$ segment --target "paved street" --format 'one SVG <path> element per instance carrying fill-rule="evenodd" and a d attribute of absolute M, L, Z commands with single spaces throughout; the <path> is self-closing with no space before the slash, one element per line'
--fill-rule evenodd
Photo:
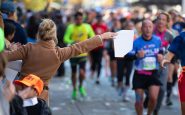
<path fill-rule="evenodd" d="M 70 69 L 68 63 L 66 65 L 66 70 L 67 68 L 66 74 L 64 78 L 60 78 L 54 77 L 51 83 L 50 88 L 51 93 L 50 94 L 50 104 L 53 114 L 54 115 L 135 115 L 134 106 L 134 92 L 131 90 L 129 90 L 129 95 L 132 101 L 128 102 L 122 102 L 122 98 L 117 95 L 116 89 L 110 86 L 110 82 L 109 78 L 104 76 L 104 71 L 102 71 L 101 80 L 101 85 L 97 86 L 94 82 L 95 82 L 91 77 L 87 77 L 87 79 L 85 83 L 86 89 L 87 87 L 88 96 L 84 99 L 85 98 L 80 98 L 75 102 L 71 100 L 71 94 L 72 90 L 70 78 Z M 170 107 L 163 106 L 161 111 L 159 115 L 166 115 L 164 114 L 171 115 L 180 115 L 180 108 L 177 96 L 173 96 L 173 105 L 174 106 Z M 145 109 L 145 113 L 146 115 L 146 111 Z"/>

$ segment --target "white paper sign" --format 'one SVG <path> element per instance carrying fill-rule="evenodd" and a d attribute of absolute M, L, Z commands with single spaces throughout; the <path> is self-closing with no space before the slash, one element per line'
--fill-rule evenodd
<path fill-rule="evenodd" d="M 115 57 L 123 57 L 129 52 L 133 49 L 134 34 L 134 30 L 122 30 L 116 33 L 118 33 L 118 34 L 114 40 L 114 45 Z"/>
<path fill-rule="evenodd" d="M 14 61 L 8 62 L 7 67 L 8 68 L 12 69 L 19 72 L 21 71 L 22 64 L 22 60 L 16 60 L 18 61 Z"/>
<path fill-rule="evenodd" d="M 5 71 L 6 79 L 12 82 L 13 82 L 18 73 L 18 72 L 12 69 L 8 68 L 6 68 Z"/>

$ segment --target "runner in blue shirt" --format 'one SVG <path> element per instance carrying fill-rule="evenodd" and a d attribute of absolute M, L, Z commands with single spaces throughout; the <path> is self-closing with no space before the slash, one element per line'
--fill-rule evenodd
<path fill-rule="evenodd" d="M 144 92 L 147 88 L 149 92 L 149 98 L 148 111 L 147 115 L 151 115 L 155 108 L 159 91 L 159 90 L 161 83 L 157 78 L 158 76 L 159 78 L 158 71 L 159 67 L 159 63 L 162 59 L 164 57 L 160 54 L 159 53 L 161 45 L 161 43 L 160 39 L 156 36 L 152 35 L 153 31 L 153 23 L 149 20 L 144 20 L 142 24 L 141 31 L 142 29 L 142 36 L 141 36 L 134 41 L 133 50 L 129 55 L 132 55 L 133 58 L 134 56 L 136 60 L 135 63 L 135 71 L 133 81 L 133 88 L 135 91 L 136 98 L 135 107 L 137 114 L 138 115 L 142 115 L 143 113 L 143 108 Z"/>

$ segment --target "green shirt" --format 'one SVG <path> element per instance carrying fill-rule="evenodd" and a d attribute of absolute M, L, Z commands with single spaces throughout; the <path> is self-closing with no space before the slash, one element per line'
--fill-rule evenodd
<path fill-rule="evenodd" d="M 80 42 L 88 39 L 89 38 L 93 37 L 95 34 L 92 28 L 89 24 L 84 23 L 80 25 L 72 24 L 71 24 L 68 26 L 64 36 L 64 42 L 67 44 L 71 44 L 75 42 L 76 44 L 76 42 Z"/>

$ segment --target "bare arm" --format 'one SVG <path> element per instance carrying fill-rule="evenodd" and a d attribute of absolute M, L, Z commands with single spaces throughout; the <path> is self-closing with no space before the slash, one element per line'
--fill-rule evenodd
<path fill-rule="evenodd" d="M 165 59 L 169 61 L 171 61 L 174 56 L 174 53 L 173 53 L 169 51 L 165 56 Z"/>
<path fill-rule="evenodd" d="M 165 56 L 166 57 L 162 60 L 161 65 L 163 68 L 165 64 L 170 63 L 170 62 L 174 56 L 175 54 L 169 51 Z"/>

